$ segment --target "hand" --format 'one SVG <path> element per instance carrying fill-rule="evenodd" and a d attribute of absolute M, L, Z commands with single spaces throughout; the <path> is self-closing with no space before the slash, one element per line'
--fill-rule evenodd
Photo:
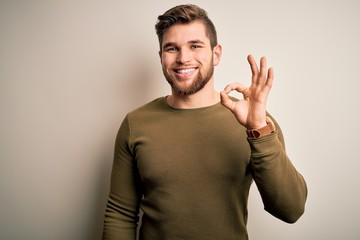
<path fill-rule="evenodd" d="M 274 72 L 272 68 L 267 69 L 266 58 L 262 57 L 260 60 L 260 72 L 256 62 L 252 55 L 249 55 L 247 59 L 250 65 L 252 73 L 252 81 L 250 87 L 246 87 L 239 83 L 234 83 L 227 85 L 221 93 L 221 103 L 226 107 L 232 111 L 239 123 L 246 127 L 248 129 L 258 129 L 264 127 L 266 124 L 266 106 L 267 98 L 271 88 L 274 76 Z M 230 92 L 235 90 L 243 95 L 243 99 L 236 101 L 231 100 L 228 95 Z"/>

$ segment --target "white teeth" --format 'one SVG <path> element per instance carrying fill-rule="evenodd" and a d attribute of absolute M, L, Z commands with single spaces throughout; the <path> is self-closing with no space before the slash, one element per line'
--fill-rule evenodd
<path fill-rule="evenodd" d="M 189 73 L 195 71 L 195 68 L 191 68 L 189 69 L 185 69 L 177 70 L 178 73 L 183 74 Z"/>

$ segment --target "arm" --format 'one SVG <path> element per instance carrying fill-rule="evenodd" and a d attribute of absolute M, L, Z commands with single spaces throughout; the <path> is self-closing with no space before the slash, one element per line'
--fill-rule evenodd
<path fill-rule="evenodd" d="M 257 139 L 253 138 L 248 139 L 251 150 L 251 165 L 254 178 L 260 192 L 266 210 L 275 216 L 287 222 L 294 222 L 303 214 L 307 191 L 306 184 L 302 176 L 296 170 L 286 154 L 284 141 L 280 127 L 276 124 L 277 129 L 275 132 Z M 249 130 L 263 128 L 266 124 L 266 104 L 268 95 L 272 86 L 274 73 L 272 68 L 267 69 L 266 62 L 266 58 L 262 57 L 260 61 L 260 70 L 253 57 L 249 54 L 248 59 L 252 73 L 252 82 L 250 87 L 246 87 L 238 83 L 229 84 L 221 93 L 221 101 L 223 105 L 231 110 L 239 123 Z M 243 94 L 243 99 L 234 102 L 228 95 L 233 89 Z"/>
<path fill-rule="evenodd" d="M 111 186 L 105 213 L 103 236 L 103 240 L 112 240 L 116 239 L 135 240 L 136 238 L 136 232 L 138 220 L 139 208 L 139 202 L 141 198 L 141 189 L 140 180 L 136 166 L 129 143 L 130 128 L 129 127 L 128 119 L 126 117 L 121 126 L 116 139 L 114 158 L 111 176 Z"/>
<path fill-rule="evenodd" d="M 267 136 L 261 138 L 255 139 L 248 138 L 251 150 L 251 159 L 250 163 L 253 177 L 260 193 L 264 204 L 265 210 L 274 216 L 288 223 L 293 223 L 297 221 L 304 212 L 305 203 L 307 195 L 307 188 L 305 180 L 297 171 L 286 154 L 283 136 L 280 128 L 274 120 L 277 130 L 273 133 Z"/>

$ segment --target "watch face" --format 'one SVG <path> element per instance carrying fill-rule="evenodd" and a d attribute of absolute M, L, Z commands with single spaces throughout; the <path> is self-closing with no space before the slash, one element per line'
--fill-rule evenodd
<path fill-rule="evenodd" d="M 255 138 L 259 138 L 261 134 L 258 130 L 253 130 L 252 132 Z"/>

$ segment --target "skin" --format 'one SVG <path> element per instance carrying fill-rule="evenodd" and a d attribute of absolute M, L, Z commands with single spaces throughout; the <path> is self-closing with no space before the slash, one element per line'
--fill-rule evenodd
<path fill-rule="evenodd" d="M 266 108 L 267 98 L 271 89 L 274 77 L 274 73 L 273 68 L 267 68 L 266 58 L 262 57 L 260 60 L 260 71 L 253 56 L 249 54 L 248 59 L 252 73 L 252 81 L 250 87 L 247 87 L 239 83 L 234 83 L 227 85 L 221 93 L 221 101 L 223 105 L 231 110 L 240 124 L 244 126 L 248 129 L 258 129 L 264 127 L 266 124 Z M 236 102 L 232 101 L 228 96 L 229 93 L 234 90 L 241 93 L 244 98 Z"/>
<path fill-rule="evenodd" d="M 232 83 L 226 86 L 222 92 L 218 93 L 214 88 L 214 77 L 212 73 L 214 67 L 218 65 L 221 59 L 222 49 L 221 45 L 217 45 L 212 49 L 203 24 L 200 20 L 185 24 L 176 24 L 172 26 L 164 33 L 162 46 L 159 54 L 163 71 L 166 78 L 178 87 L 172 87 L 172 95 L 168 96 L 167 100 L 170 105 L 177 108 L 198 108 L 212 105 L 220 102 L 232 112 L 240 124 L 244 126 L 248 129 L 258 129 L 266 126 L 266 108 L 267 98 L 269 94 L 274 77 L 274 72 L 272 68 L 267 68 L 266 57 L 260 58 L 260 69 L 253 56 L 249 55 L 247 59 L 249 63 L 252 74 L 251 86 L 247 87 L 239 83 Z M 200 81 L 206 81 L 205 86 L 189 94 L 180 93 L 176 88 L 185 89 L 190 89 Z M 231 100 L 228 95 L 233 91 L 237 91 L 243 95 L 243 99 L 235 102 Z"/>
<path fill-rule="evenodd" d="M 206 34 L 204 25 L 198 21 L 187 24 L 176 24 L 169 28 L 164 34 L 161 50 L 159 53 L 164 74 L 166 78 L 170 78 L 181 89 L 191 88 L 200 77 L 206 77 L 212 70 L 215 66 L 219 64 L 222 50 L 219 44 L 212 49 L 208 38 Z M 172 95 L 168 96 L 167 100 L 170 105 L 177 108 L 197 108 L 217 104 L 220 100 L 220 95 L 214 89 L 214 79 L 211 73 L 205 86 L 194 93 L 186 95 L 180 94 L 172 87 Z M 179 72 L 179 70 L 184 70 L 186 69 L 191 72 Z"/>

